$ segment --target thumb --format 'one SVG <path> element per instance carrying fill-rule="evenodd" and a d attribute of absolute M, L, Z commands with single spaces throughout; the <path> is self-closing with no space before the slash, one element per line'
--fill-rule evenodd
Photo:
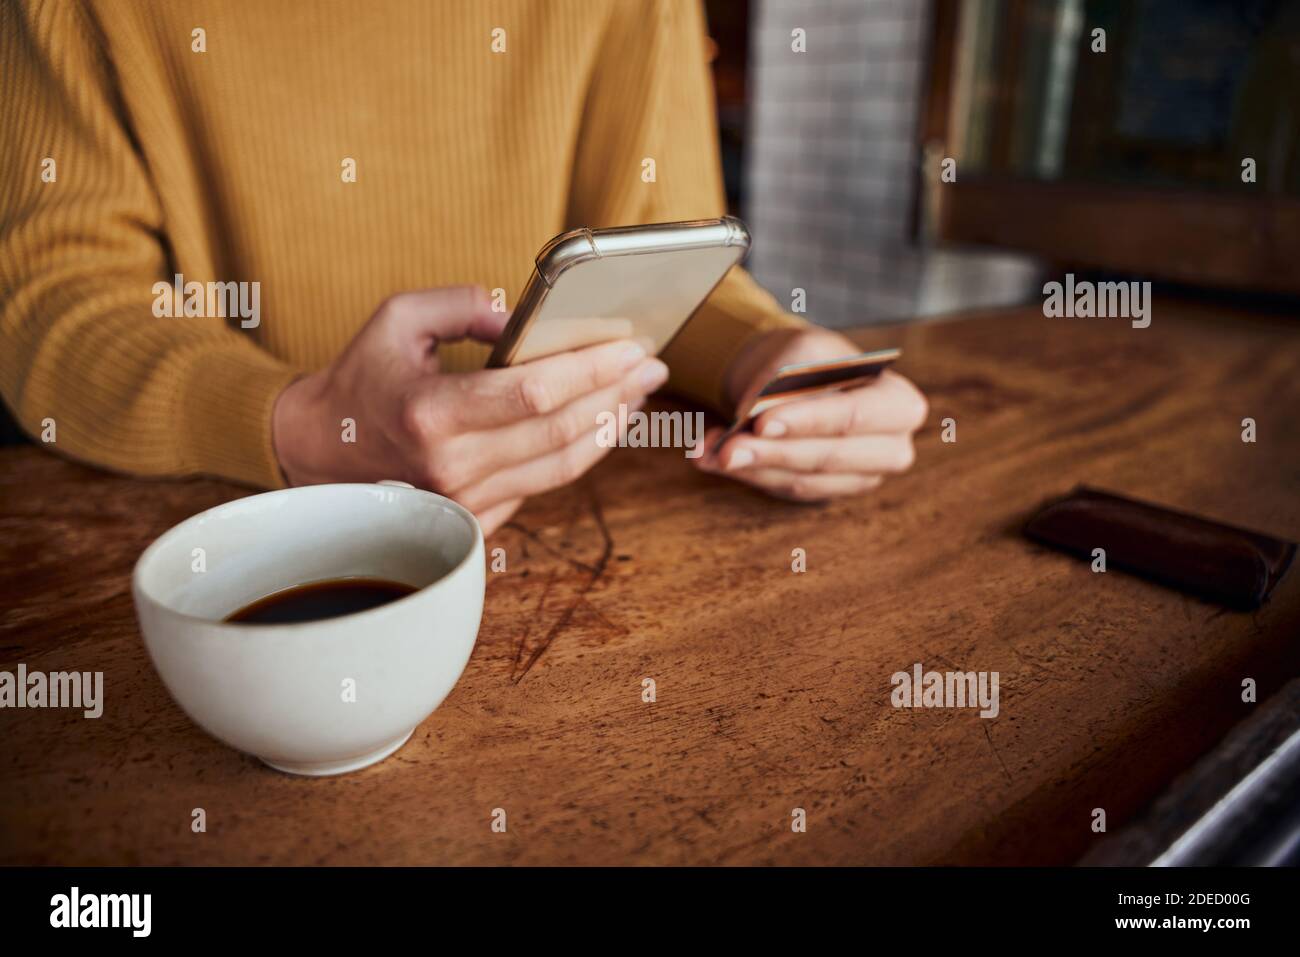
<path fill-rule="evenodd" d="M 467 285 L 405 292 L 393 296 L 386 302 L 383 312 L 390 331 L 405 340 L 417 339 L 425 349 L 435 348 L 441 342 L 451 342 L 468 338 L 487 343 L 495 342 L 509 318 L 509 313 L 493 311 L 488 293 L 479 286 Z"/>

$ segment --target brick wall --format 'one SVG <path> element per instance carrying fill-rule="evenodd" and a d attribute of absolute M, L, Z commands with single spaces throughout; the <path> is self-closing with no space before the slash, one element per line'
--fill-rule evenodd
<path fill-rule="evenodd" d="M 743 212 L 755 239 L 748 266 L 757 278 L 789 308 L 793 288 L 806 289 L 808 318 L 835 328 L 1022 298 L 1026 268 L 1016 257 L 935 253 L 912 245 L 910 215 L 920 176 L 916 144 L 929 32 L 930 0 L 755 0 L 751 38 L 750 111 Z M 807 52 L 792 51 L 792 30 L 805 30 Z"/>

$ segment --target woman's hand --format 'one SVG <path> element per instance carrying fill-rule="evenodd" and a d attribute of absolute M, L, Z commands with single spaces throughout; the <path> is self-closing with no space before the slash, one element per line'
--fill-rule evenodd
<path fill-rule="evenodd" d="M 468 337 L 490 343 L 499 336 L 508 316 L 491 311 L 487 293 L 473 286 L 401 293 L 384 302 L 334 363 L 289 385 L 278 398 L 273 415 L 273 443 L 284 475 L 291 485 L 396 479 L 452 497 L 475 513 L 487 535 L 510 517 L 525 497 L 572 482 L 609 452 L 596 441 L 597 415 L 625 403 L 635 409 L 668 378 L 667 367 L 632 341 L 611 342 L 507 368 L 465 373 L 442 373 L 437 354 L 438 344 Z"/>
<path fill-rule="evenodd" d="M 777 496 L 806 502 L 859 494 L 878 487 L 886 475 L 907 470 L 914 460 L 913 434 L 925 421 L 929 410 L 923 396 L 909 380 L 887 369 L 874 381 L 858 388 L 796 401 L 767 410 L 755 420 L 753 434 L 741 432 L 728 439 L 715 456 L 713 448 L 724 430 L 714 428 L 705 437 L 705 454 L 694 462 L 702 470 L 728 475 Z M 848 339 L 827 329 L 776 330 L 756 339 L 733 362 L 727 378 L 728 396 L 739 405 L 761 389 L 779 367 L 791 363 L 839 358 L 862 351 Z"/>

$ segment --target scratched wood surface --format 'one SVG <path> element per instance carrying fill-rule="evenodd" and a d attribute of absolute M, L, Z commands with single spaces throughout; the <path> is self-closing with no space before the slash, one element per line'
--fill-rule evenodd
<path fill-rule="evenodd" d="M 99 473 L 29 447 L 0 451 L 1 669 L 103 670 L 106 708 L 98 721 L 60 710 L 0 710 L 0 863 L 521 863 L 1069 863 L 1093 846 L 1092 808 L 1105 808 L 1112 831 L 1246 714 L 1240 681 L 1252 676 L 1265 694 L 1299 672 L 1300 573 L 1293 571 L 1264 610 L 1238 614 L 1029 545 L 1016 526 L 1038 502 L 1084 481 L 1293 538 L 1300 537 L 1300 375 L 1297 327 L 1282 319 L 1158 304 L 1149 330 L 1098 320 L 1047 320 L 1035 309 L 860 334 L 864 346 L 903 345 L 903 369 L 924 387 L 933 405 L 915 469 L 869 498 L 823 506 L 783 504 L 691 470 L 675 450 L 619 450 L 578 485 L 532 502 L 488 544 L 507 549 L 508 571 L 490 577 L 479 643 L 457 688 L 396 756 L 360 773 L 320 781 L 281 775 L 205 736 L 171 701 L 146 659 L 130 605 L 129 576 L 135 557 L 157 535 L 186 516 L 245 492 L 213 481 L 150 482 Z M 969 711 L 895 710 L 889 676 L 920 661 L 926 668 L 999 671 L 1000 715 L 988 721 Z M 1258 443 L 1240 441 L 1242 417 L 1258 420 Z M 807 550 L 807 573 L 791 573 L 791 549 Z M 957 420 L 957 443 L 940 442 L 940 421 Z M 791 832 L 792 808 L 807 809 L 807 833 Z M 490 830 L 493 808 L 506 809 L 507 833 Z M 191 810 L 206 811 L 207 833 L 191 832 Z M 642 679 L 654 678 L 657 701 L 642 702 Z"/>

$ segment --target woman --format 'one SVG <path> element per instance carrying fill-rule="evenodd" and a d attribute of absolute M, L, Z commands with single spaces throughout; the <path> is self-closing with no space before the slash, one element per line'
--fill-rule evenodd
<path fill-rule="evenodd" d="M 54 429 L 56 449 L 101 466 L 148 475 L 209 474 L 257 486 L 399 478 L 455 497 L 476 512 L 489 533 L 527 497 L 573 480 L 609 450 L 595 439 L 598 410 L 636 404 L 661 385 L 718 409 L 732 406 L 780 364 L 855 352 L 848 340 L 790 317 L 742 271 L 734 270 L 659 360 L 613 342 L 502 371 L 481 367 L 506 318 L 483 289 L 513 303 L 541 243 L 565 229 L 720 216 L 723 200 L 701 10 L 680 0 L 436 4 L 425 2 L 227 4 L 17 0 L 0 6 L 0 52 L 7 84 L 0 120 L 5 191 L 0 201 L 0 391 L 26 430 Z M 912 462 L 911 434 L 925 418 L 925 402 L 907 380 L 890 372 L 870 387 L 780 408 L 696 464 L 789 498 L 814 499 L 861 493 Z M 238 282 L 257 313 L 156 307 L 159 286 Z"/>

